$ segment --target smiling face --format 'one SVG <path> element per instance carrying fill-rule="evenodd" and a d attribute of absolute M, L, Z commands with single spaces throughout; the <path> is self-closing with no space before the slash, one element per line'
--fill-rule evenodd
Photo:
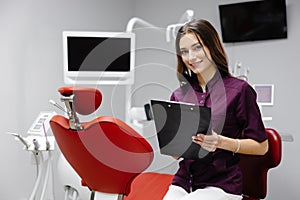
<path fill-rule="evenodd" d="M 180 40 L 179 42 L 180 54 L 184 63 L 191 71 L 197 75 L 198 80 L 201 76 L 203 80 L 208 79 L 212 77 L 216 71 L 216 69 L 211 60 L 212 60 L 209 50 L 206 46 L 202 46 L 202 44 L 198 42 L 201 41 L 201 38 L 198 39 L 196 35 L 192 33 L 188 33 L 184 35 L 183 35 Z"/>

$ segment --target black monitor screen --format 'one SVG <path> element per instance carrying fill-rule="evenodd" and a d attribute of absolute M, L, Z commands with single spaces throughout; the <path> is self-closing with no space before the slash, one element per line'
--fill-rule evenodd
<path fill-rule="evenodd" d="M 219 7 L 221 27 L 223 42 L 235 42 L 250 41 L 261 40 L 274 39 L 287 38 L 287 28 L 286 11 L 286 7 L 285 0 L 266 0 L 262 1 L 255 1 L 240 3 L 221 5 Z"/>
<path fill-rule="evenodd" d="M 67 38 L 68 68 L 69 71 L 113 71 L 126 72 L 130 71 L 130 38 L 118 38 L 96 37 L 78 37 L 70 36 Z"/>

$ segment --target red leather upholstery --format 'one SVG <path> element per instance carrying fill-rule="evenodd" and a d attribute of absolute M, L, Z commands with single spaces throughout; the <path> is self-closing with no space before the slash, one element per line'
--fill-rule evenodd
<path fill-rule="evenodd" d="M 57 143 L 61 151 L 69 163 L 83 180 L 83 181 L 91 190 L 108 193 L 123 194 L 127 195 L 130 191 L 130 185 L 133 179 L 150 165 L 153 159 L 153 152 L 152 148 L 147 141 L 134 130 L 126 124 L 120 120 L 112 117 L 105 116 L 99 117 L 89 122 L 83 123 L 83 130 L 77 131 L 70 128 L 68 119 L 60 115 L 56 115 L 51 119 L 50 124 Z M 61 94 L 66 95 L 70 95 L 74 93 L 77 97 L 75 102 L 76 106 L 76 111 L 80 110 L 81 113 L 89 113 L 101 103 L 101 93 L 97 90 L 93 90 L 82 88 L 64 89 L 60 90 Z M 84 98 L 89 108 L 85 109 L 84 104 L 86 103 L 81 99 Z"/>
<path fill-rule="evenodd" d="M 80 87 L 66 86 L 68 87 L 62 87 L 58 89 L 59 93 L 63 96 L 70 96 L 73 94 L 75 95 L 74 102 L 74 110 L 78 113 L 83 115 L 87 115 L 92 113 L 97 110 L 100 105 L 102 101 L 102 96 L 101 92 L 97 89 L 96 88 Z"/>
<path fill-rule="evenodd" d="M 275 167 L 279 165 L 281 161 L 281 151 L 282 153 L 281 144 L 281 139 L 279 135 L 276 130 L 267 127 L 266 132 L 268 136 L 269 148 L 268 152 L 262 156 L 244 155 L 240 155 L 240 164 L 243 174 L 243 194 L 245 195 L 244 200 L 253 200 L 264 199 L 267 194 L 267 174 L 269 169 Z M 247 196 L 252 197 L 247 199 Z"/>
<path fill-rule="evenodd" d="M 125 196 L 124 200 L 162 200 L 170 185 L 173 178 L 173 175 L 169 174 L 161 174 L 157 173 L 147 172 L 148 173 L 143 173 L 139 175 L 134 179 L 132 184 L 131 186 L 132 188 L 130 194 L 127 196 Z"/>
<path fill-rule="evenodd" d="M 265 198 L 267 193 L 267 173 L 269 169 L 278 166 L 281 160 L 281 139 L 278 133 L 273 129 L 267 128 L 266 132 L 268 136 L 269 144 L 269 151 L 263 156 L 241 155 L 240 167 L 241 166 L 243 174 L 243 191 L 244 195 L 243 200 L 257 200 Z M 125 200 L 161 200 L 167 191 L 168 187 L 172 180 L 173 175 L 169 174 L 149 173 L 142 173 L 136 177 L 132 184 L 132 188 L 129 196 L 125 197 Z"/>

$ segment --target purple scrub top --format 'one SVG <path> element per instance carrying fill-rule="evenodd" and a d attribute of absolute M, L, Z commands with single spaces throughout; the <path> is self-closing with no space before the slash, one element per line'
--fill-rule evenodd
<path fill-rule="evenodd" d="M 197 83 L 193 84 L 187 84 L 175 90 L 172 94 L 170 100 L 182 102 L 191 103 L 202 106 L 210 107 L 212 112 L 212 129 L 217 133 L 230 138 L 241 138 L 243 132 L 243 138 L 248 138 L 253 139 L 259 142 L 263 142 L 267 137 L 259 108 L 256 102 L 256 93 L 252 87 L 245 81 L 232 77 L 221 77 L 220 73 L 215 73 L 214 77 L 207 83 L 206 89 L 205 93 Z M 218 187 L 229 193 L 240 195 L 242 192 L 242 174 L 238 164 L 238 155 L 226 150 L 218 149 L 214 152 L 205 154 L 204 159 L 195 160 L 183 159 L 179 164 L 179 168 L 171 184 L 180 186 L 189 192 L 201 188 L 212 186 Z"/>

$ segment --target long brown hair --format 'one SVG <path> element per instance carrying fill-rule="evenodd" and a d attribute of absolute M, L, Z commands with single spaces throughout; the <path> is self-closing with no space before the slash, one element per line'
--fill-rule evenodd
<path fill-rule="evenodd" d="M 194 19 L 182 26 L 178 31 L 176 39 L 176 44 L 177 62 L 178 60 L 177 67 L 177 76 L 180 82 L 185 81 L 191 82 L 198 81 L 196 76 L 192 71 L 192 75 L 190 76 L 181 56 L 179 43 L 181 38 L 186 34 L 191 33 L 196 35 L 199 42 L 202 46 L 206 46 L 209 50 L 212 58 L 212 61 L 215 65 L 219 71 L 222 76 L 231 76 L 228 67 L 228 63 L 227 56 L 225 52 L 219 36 L 217 32 L 210 22 L 203 19 Z M 201 38 L 202 42 L 200 41 L 199 37 Z"/>

